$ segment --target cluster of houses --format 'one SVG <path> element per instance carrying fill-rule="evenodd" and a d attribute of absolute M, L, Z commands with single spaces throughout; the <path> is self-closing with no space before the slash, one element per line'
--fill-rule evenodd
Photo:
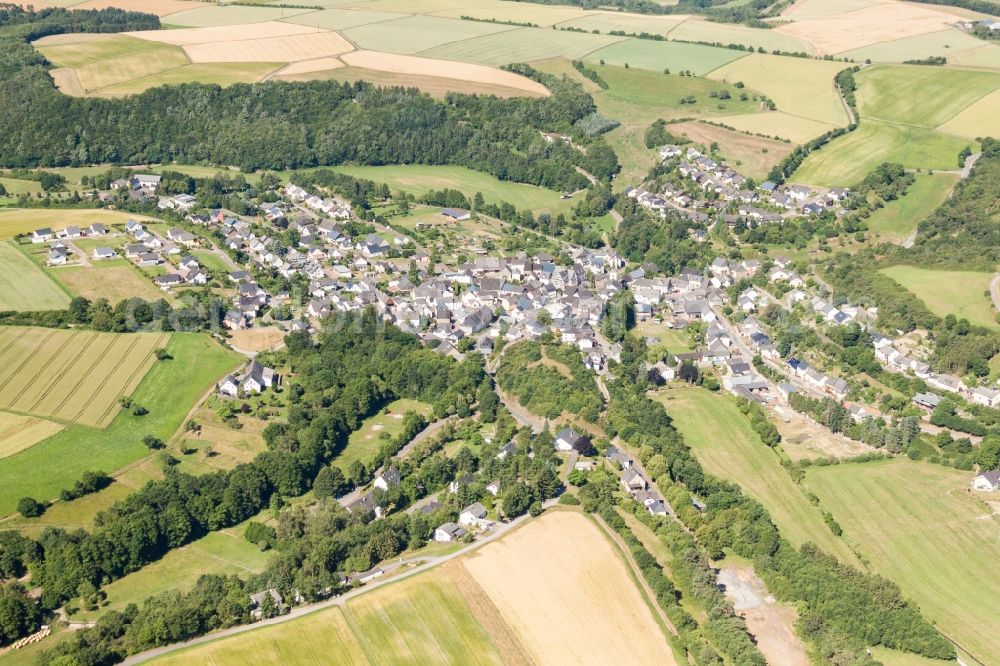
<path fill-rule="evenodd" d="M 850 192 L 842 187 L 818 192 L 805 185 L 781 185 L 768 181 L 755 188 L 749 180 L 724 162 L 718 162 L 705 155 L 695 147 L 684 148 L 676 145 L 665 145 L 658 148 L 661 161 L 673 164 L 679 177 L 674 184 L 667 184 L 661 191 L 651 192 L 641 187 L 627 189 L 625 193 L 643 207 L 665 216 L 668 209 L 676 210 L 698 221 L 708 221 L 710 213 L 722 214 L 723 220 L 732 225 L 741 220 L 750 223 L 779 223 L 790 217 L 817 215 L 837 207 L 849 197 Z"/>
<path fill-rule="evenodd" d="M 664 499 L 657 494 L 651 483 L 637 467 L 634 460 L 625 452 L 613 445 L 609 445 L 605 452 L 605 459 L 615 467 L 620 473 L 620 482 L 623 488 L 631 497 L 644 506 L 651 515 L 658 516 L 666 516 L 669 512 Z"/>
<path fill-rule="evenodd" d="M 131 200 L 139 201 L 152 198 L 156 193 L 159 188 L 162 177 L 156 174 L 134 174 L 130 178 L 124 179 L 118 179 L 111 182 L 110 187 L 112 191 L 127 191 L 128 195 Z"/>

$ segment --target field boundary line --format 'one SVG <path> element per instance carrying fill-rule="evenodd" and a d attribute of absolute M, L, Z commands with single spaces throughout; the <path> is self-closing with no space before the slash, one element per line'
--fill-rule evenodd
<path fill-rule="evenodd" d="M 87 369 L 85 374 L 81 376 L 57 407 L 53 411 L 53 413 L 58 413 L 70 398 L 74 396 L 76 392 L 84 381 L 90 377 L 91 373 L 94 369 L 103 359 L 104 355 L 108 353 L 116 341 L 117 336 L 111 335 L 109 343 Z M 90 396 L 91 401 L 94 396 L 100 389 Z M 104 388 L 102 383 L 100 388 Z M 98 338 L 103 336 L 97 335 Z"/>
<path fill-rule="evenodd" d="M 70 333 L 65 339 L 61 345 L 52 353 L 49 356 L 42 367 L 34 373 L 34 376 L 17 395 L 10 404 L 13 405 L 17 403 L 27 391 L 33 387 L 38 379 L 49 367 L 58 355 L 60 355 L 63 351 L 76 336 Z"/>
<path fill-rule="evenodd" d="M 127 392 L 134 392 L 151 371 L 154 365 L 150 365 L 142 375 L 137 383 L 129 390 L 130 382 L 126 381 L 108 408 L 101 416 L 100 422 L 104 422 L 112 410 L 116 409 L 123 395 Z M 160 348 L 161 342 L 165 334 L 169 338 L 169 334 L 161 333 L 153 346 L 147 354 L 154 354 L 156 349 Z M 109 376 L 109 378 L 113 376 L 128 357 L 127 353 Z M 141 340 L 141 336 L 137 335 L 129 354 Z M 140 367 L 145 363 L 147 357 L 144 357 Z"/>
<path fill-rule="evenodd" d="M 737 58 L 726 63 L 724 63 L 708 71 L 701 75 L 702 78 L 708 78 L 710 74 L 711 74 L 731 64 L 738 62 L 738 61 L 746 58 L 752 54 L 757 52 L 749 52 L 743 52 L 745 54 Z M 759 94 L 764 94 L 759 91 L 755 91 Z M 678 40 L 671 40 L 674 41 L 680 41 Z M 724 79 L 723 82 L 727 82 Z"/>
<path fill-rule="evenodd" d="M 137 335 L 128 349 L 122 356 L 119 361 L 108 375 L 104 379 L 102 386 L 106 385 L 110 378 L 114 376 L 128 358 L 134 348 L 138 345 L 141 338 Z M 97 422 L 103 423 L 112 409 L 119 405 L 119 401 L 123 394 L 125 387 L 116 394 L 111 404 L 101 415 Z M 83 406 L 77 416 L 78 419 L 86 410 L 90 403 Z"/>
<path fill-rule="evenodd" d="M 86 354 L 96 340 L 100 337 L 97 333 L 93 334 L 82 347 L 82 348 L 76 351 L 72 362 L 67 364 L 58 372 L 53 376 L 30 407 L 29 411 L 34 411 L 38 406 L 66 374 L 75 366 L 82 356 Z"/>
<path fill-rule="evenodd" d="M 4 328 L 0 333 L 0 338 L 5 338 L 7 332 L 13 330 L 20 333 L 12 340 L 8 341 L 4 340 L 4 345 L 2 350 L 0 350 L 0 364 L 5 363 L 5 360 L 8 353 L 14 350 L 16 345 L 27 333 L 29 329 L 25 328 L 14 329 L 8 328 Z"/>
<path fill-rule="evenodd" d="M 489 37 L 506 34 L 520 30 L 529 29 L 543 29 L 541 28 L 529 28 L 525 26 L 512 26 L 507 30 L 503 30 L 485 35 L 479 35 L 435 46 L 418 51 L 410 55 L 428 58 L 471 64 L 477 64 L 488 67 L 499 68 L 497 65 L 485 65 L 481 63 L 447 57 L 433 56 L 424 56 L 423 54 L 429 51 L 437 49 L 445 46 L 450 47 L 456 47 L 465 43 L 483 39 L 485 37 Z M 372 50 L 370 49 L 358 49 L 361 50 Z M 405 54 L 395 54 L 398 55 L 407 55 Z"/>
<path fill-rule="evenodd" d="M 49 280 L 63 291 L 71 301 L 76 295 L 69 288 L 56 278 L 48 271 L 43 267 L 39 266 L 42 272 Z M 12 239 L 6 240 L 6 243 L 15 249 L 24 257 L 34 265 L 37 265 L 31 257 L 21 245 Z"/>

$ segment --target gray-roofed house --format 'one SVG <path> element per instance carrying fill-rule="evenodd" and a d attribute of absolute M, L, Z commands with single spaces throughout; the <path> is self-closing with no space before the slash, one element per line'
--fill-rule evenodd
<path fill-rule="evenodd" d="M 487 511 L 481 503 L 476 502 L 463 509 L 459 516 L 459 522 L 463 525 L 479 525 L 486 519 Z"/>
<path fill-rule="evenodd" d="M 467 530 L 461 526 L 453 522 L 447 522 L 435 529 L 434 536 L 434 541 L 447 543 L 455 541 L 462 538 L 467 534 Z"/>

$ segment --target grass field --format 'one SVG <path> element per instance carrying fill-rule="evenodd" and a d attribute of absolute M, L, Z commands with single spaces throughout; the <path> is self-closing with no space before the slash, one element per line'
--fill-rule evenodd
<path fill-rule="evenodd" d="M 779 111 L 832 125 L 846 125 L 848 118 L 834 86 L 833 80 L 837 72 L 844 68 L 843 63 L 760 54 L 751 54 L 713 71 L 708 76 L 712 79 L 733 82 L 741 81 L 752 89 L 762 92 L 774 100 Z"/>
<path fill-rule="evenodd" d="M 766 507 L 784 537 L 797 546 L 810 541 L 847 563 L 856 564 L 854 555 L 844 542 L 833 535 L 823 521 L 820 511 L 808 501 L 803 491 L 795 485 L 781 464 L 777 455 L 761 442 L 746 418 L 729 398 L 699 388 L 662 391 L 658 396 L 697 457 L 707 472 L 737 484 Z"/>
<path fill-rule="evenodd" d="M 467 39 L 474 40 L 488 35 L 515 30 L 512 26 L 439 17 L 417 15 L 364 25 L 344 30 L 344 34 L 360 48 L 394 53 L 411 54 Z"/>
<path fill-rule="evenodd" d="M 670 32 L 670 38 L 687 41 L 745 45 L 757 48 L 762 47 L 768 51 L 803 52 L 813 55 L 814 49 L 808 42 L 775 30 L 754 28 L 734 23 L 724 23 L 712 22 L 692 16 Z"/>
<path fill-rule="evenodd" d="M 340 30 L 404 17 L 406 14 L 398 13 L 348 10 L 331 8 L 297 15 L 282 20 L 286 22 L 334 30 Z"/>
<path fill-rule="evenodd" d="M 309 12 L 307 9 L 260 6 L 252 6 L 218 5 L 183 11 L 171 15 L 166 22 L 171 25 L 189 27 L 207 27 L 229 25 L 234 25 L 291 19 L 297 15 Z"/>
<path fill-rule="evenodd" d="M 253 662 L 305 665 L 406 663 L 411 664 L 503 664 L 499 652 L 452 580 L 439 568 L 393 583 L 349 601 L 345 606 L 330 608 L 278 626 L 259 629 L 236 637 L 213 642 L 158 659 L 152 662 L 162 666 L 197 663 L 217 666 L 243 664 Z"/>
<path fill-rule="evenodd" d="M 958 54 L 948 59 L 950 63 L 964 67 L 975 67 L 993 69 L 1000 69 L 1000 46 L 991 44 L 976 49 L 972 49 Z"/>
<path fill-rule="evenodd" d="M 559 193 L 545 188 L 499 180 L 487 174 L 456 166 L 395 165 L 391 166 L 359 166 L 337 167 L 336 170 L 361 178 L 387 183 L 393 191 L 401 190 L 420 196 L 431 190 L 447 188 L 461 190 L 470 200 L 477 191 L 482 193 L 486 201 L 496 203 L 506 201 L 520 210 L 526 208 L 535 212 L 548 211 L 555 213 L 568 211 L 574 203 L 570 200 L 561 200 Z"/>
<path fill-rule="evenodd" d="M 206 84 L 215 84 L 223 87 L 239 83 L 249 83 L 259 81 L 268 74 L 280 68 L 285 63 L 277 62 L 221 62 L 206 64 L 187 64 L 181 67 L 159 72 L 148 76 L 137 78 L 101 89 L 100 94 L 111 96 L 128 95 L 140 93 L 150 88 L 166 85 L 176 85 L 195 81 Z"/>
<path fill-rule="evenodd" d="M 644 663 L 677 664 L 661 627 L 630 577 L 616 549 L 593 523 L 577 512 L 551 512 L 463 559 L 462 564 L 497 607 L 502 617 L 520 639 L 536 663 Z"/>
<path fill-rule="evenodd" d="M 107 426 L 118 412 L 118 399 L 131 393 L 155 362 L 154 350 L 163 347 L 169 340 L 168 334 L 120 334 L 28 328 L 3 328 L 0 335 L 0 408 L 96 427 Z"/>
<path fill-rule="evenodd" d="M 697 44 L 633 39 L 628 39 L 592 52 L 586 56 L 585 61 L 596 63 L 603 61 L 608 64 L 633 67 L 660 72 L 667 68 L 674 72 L 688 70 L 700 76 L 746 55 L 744 52 Z"/>
<path fill-rule="evenodd" d="M 120 260 L 107 260 L 87 266 L 77 266 L 54 269 L 50 270 L 50 274 L 72 292 L 77 295 L 93 300 L 100 298 L 106 298 L 113 304 L 128 298 L 137 297 L 149 300 L 164 298 L 165 294 L 139 272 L 135 267 Z"/>
<path fill-rule="evenodd" d="M 25 518 L 17 514 L 3 523 L 5 529 L 15 529 L 23 534 L 35 537 L 48 528 L 55 527 L 69 530 L 93 528 L 94 519 L 99 512 L 109 509 L 115 502 L 123 499 L 133 492 L 134 488 L 121 483 L 114 482 L 105 488 L 99 491 L 68 502 L 61 501 L 53 503 L 42 516 L 35 518 Z"/>
<path fill-rule="evenodd" d="M 956 640 L 983 663 L 994 663 L 996 637 L 1000 631 L 1000 578 L 991 574 L 1000 556 L 1000 542 L 996 539 L 1000 526 L 996 510 L 982 500 L 991 498 L 968 490 L 972 474 L 930 464 L 898 459 L 890 461 L 809 469 L 805 483 L 842 524 L 847 539 L 870 560 L 873 567 L 900 585 L 905 595 L 917 602 L 923 614 L 947 635 Z"/>
<path fill-rule="evenodd" d="M 897 162 L 909 168 L 944 170 L 957 169 L 957 154 L 970 142 L 922 128 L 865 120 L 855 131 L 834 140 L 808 156 L 792 177 L 792 181 L 827 187 L 852 186 L 858 182 L 873 169 L 883 162 Z"/>
<path fill-rule="evenodd" d="M 997 326 L 996 313 L 988 293 L 992 274 L 981 272 L 935 270 L 902 265 L 883 268 L 881 272 L 894 280 L 921 299 L 931 311 L 942 317 L 950 313 L 960 318 L 967 318 L 971 323 L 989 327 Z"/>
<path fill-rule="evenodd" d="M 248 463 L 258 454 L 268 449 L 261 433 L 268 423 L 262 419 L 248 415 L 239 415 L 232 425 L 222 422 L 218 415 L 208 404 L 195 410 L 191 416 L 200 426 L 198 434 L 186 433 L 168 448 L 181 461 L 178 467 L 180 471 L 195 475 L 202 474 L 217 470 L 231 469 L 242 463 Z M 212 456 L 207 456 L 206 449 L 209 445 L 212 449 Z M 146 464 L 155 466 L 155 462 L 151 462 Z"/>
<path fill-rule="evenodd" d="M 968 106 L 939 127 L 939 131 L 972 139 L 988 136 L 1000 136 L 1000 115 L 997 111 L 1000 107 L 1000 88 Z"/>
<path fill-rule="evenodd" d="M 537 5 L 538 4 L 508 2 L 504 0 L 350 0 L 338 5 L 357 9 L 381 11 L 438 15 L 456 18 L 467 16 L 479 19 L 491 19 L 521 23 L 529 22 L 544 27 L 585 15 L 586 11 L 574 7 Z"/>
<path fill-rule="evenodd" d="M 182 424 L 191 407 L 222 376 L 236 367 L 243 357 L 224 349 L 201 333 L 172 334 L 166 348 L 173 360 L 156 363 L 132 393 L 133 399 L 149 409 L 149 413 L 141 418 L 122 411 L 105 430 L 78 425 L 74 425 L 20 453 L 0 460 L 0 515 L 10 514 L 21 497 L 32 496 L 40 500 L 52 498 L 62 489 L 70 486 L 86 470 L 101 469 L 110 473 L 149 454 L 141 439 L 147 433 L 167 441 Z M 51 331 L 60 334 L 69 334 L 62 331 Z"/>
<path fill-rule="evenodd" d="M 932 128 L 944 123 L 1000 87 L 1000 73 L 909 65 L 884 65 L 865 69 L 857 75 L 858 89 L 857 98 L 862 117 Z"/>
<path fill-rule="evenodd" d="M 0 209 L 0 239 L 8 239 L 20 234 L 28 233 L 37 228 L 48 227 L 56 231 L 71 225 L 86 227 L 93 223 L 101 223 L 107 226 L 115 224 L 123 224 L 130 219 L 145 219 L 141 216 L 114 211 L 95 209 Z M 100 167 L 99 172 L 107 169 Z"/>
<path fill-rule="evenodd" d="M 555 57 L 580 58 L 604 46 L 621 40 L 623 38 L 585 33 L 564 32 L 534 28 L 519 28 L 499 33 L 468 39 L 420 52 L 422 56 L 497 66 L 518 62 L 527 62 Z"/>
<path fill-rule="evenodd" d="M 59 423 L 32 416 L 23 415 L 6 412 L 0 412 L 0 458 L 6 458 L 28 448 L 41 441 L 61 431 L 65 426 Z"/>
<path fill-rule="evenodd" d="M 23 254 L 9 242 L 0 242 L 0 310 L 36 311 L 43 310 L 58 310 L 67 307 L 70 299 L 67 293 L 61 289 L 29 258 Z"/>
<path fill-rule="evenodd" d="M 866 220 L 869 230 L 878 233 L 881 239 L 898 242 L 908 237 L 917 227 L 920 222 L 924 219 L 946 199 L 956 181 L 956 177 L 949 174 L 916 174 L 916 179 L 903 197 L 887 204 L 882 208 L 876 211 Z"/>
<path fill-rule="evenodd" d="M 121 611 L 130 602 L 141 607 L 145 599 L 168 590 L 186 590 L 192 588 L 201 575 L 210 573 L 221 575 L 259 573 L 264 570 L 271 555 L 262 551 L 243 537 L 243 525 L 228 530 L 211 533 L 183 547 L 172 550 L 161 559 L 135 572 L 118 579 L 102 588 L 107 593 L 107 604 L 95 611 L 81 611 L 72 618 L 81 621 L 93 620 L 111 610 Z"/>
<path fill-rule="evenodd" d="M 797 144 L 801 144 L 821 135 L 834 128 L 831 124 L 779 111 L 768 112 L 737 116 L 723 116 L 713 120 L 742 131 L 785 139 Z"/>
<path fill-rule="evenodd" d="M 428 417 L 431 410 L 430 405 L 413 400 L 401 399 L 393 402 L 386 406 L 385 410 L 365 420 L 359 429 L 351 433 L 348 440 L 348 444 L 336 459 L 336 465 L 346 472 L 353 461 L 361 460 L 367 464 L 381 446 L 382 442 L 379 438 L 382 433 L 395 437 L 401 434 L 404 416 L 407 411 L 413 411 Z"/>
<path fill-rule="evenodd" d="M 677 16 L 638 15 L 618 12 L 588 12 L 585 16 L 561 23 L 556 27 L 563 28 L 574 28 L 589 31 L 597 30 L 602 33 L 607 33 L 620 30 L 629 33 L 646 33 L 666 36 L 681 23 L 685 21 L 685 17 Z"/>

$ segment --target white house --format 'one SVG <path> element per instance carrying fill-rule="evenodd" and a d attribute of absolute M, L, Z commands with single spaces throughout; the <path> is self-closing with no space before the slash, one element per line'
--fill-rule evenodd
<path fill-rule="evenodd" d="M 462 538 L 467 534 L 467 530 L 453 522 L 447 522 L 436 528 L 434 535 L 434 541 L 447 543 L 455 541 Z"/>
<path fill-rule="evenodd" d="M 481 503 L 476 502 L 464 509 L 459 516 L 459 521 L 461 525 L 479 526 L 486 519 L 487 511 Z"/>
<path fill-rule="evenodd" d="M 386 491 L 400 483 L 401 479 L 401 475 L 399 471 L 396 467 L 392 466 L 382 474 L 377 477 L 373 484 L 377 488 Z"/>
<path fill-rule="evenodd" d="M 555 442 L 555 448 L 560 451 L 572 451 L 585 452 L 589 447 L 590 443 L 588 438 L 578 433 L 573 428 L 565 428 L 556 435 Z"/>
<path fill-rule="evenodd" d="M 93 259 L 98 260 L 115 258 L 117 255 L 115 251 L 110 247 L 95 247 L 92 253 Z"/>
<path fill-rule="evenodd" d="M 1000 489 L 1000 470 L 992 470 L 983 472 L 976 476 L 972 483 L 972 487 L 977 491 L 992 492 Z"/>

